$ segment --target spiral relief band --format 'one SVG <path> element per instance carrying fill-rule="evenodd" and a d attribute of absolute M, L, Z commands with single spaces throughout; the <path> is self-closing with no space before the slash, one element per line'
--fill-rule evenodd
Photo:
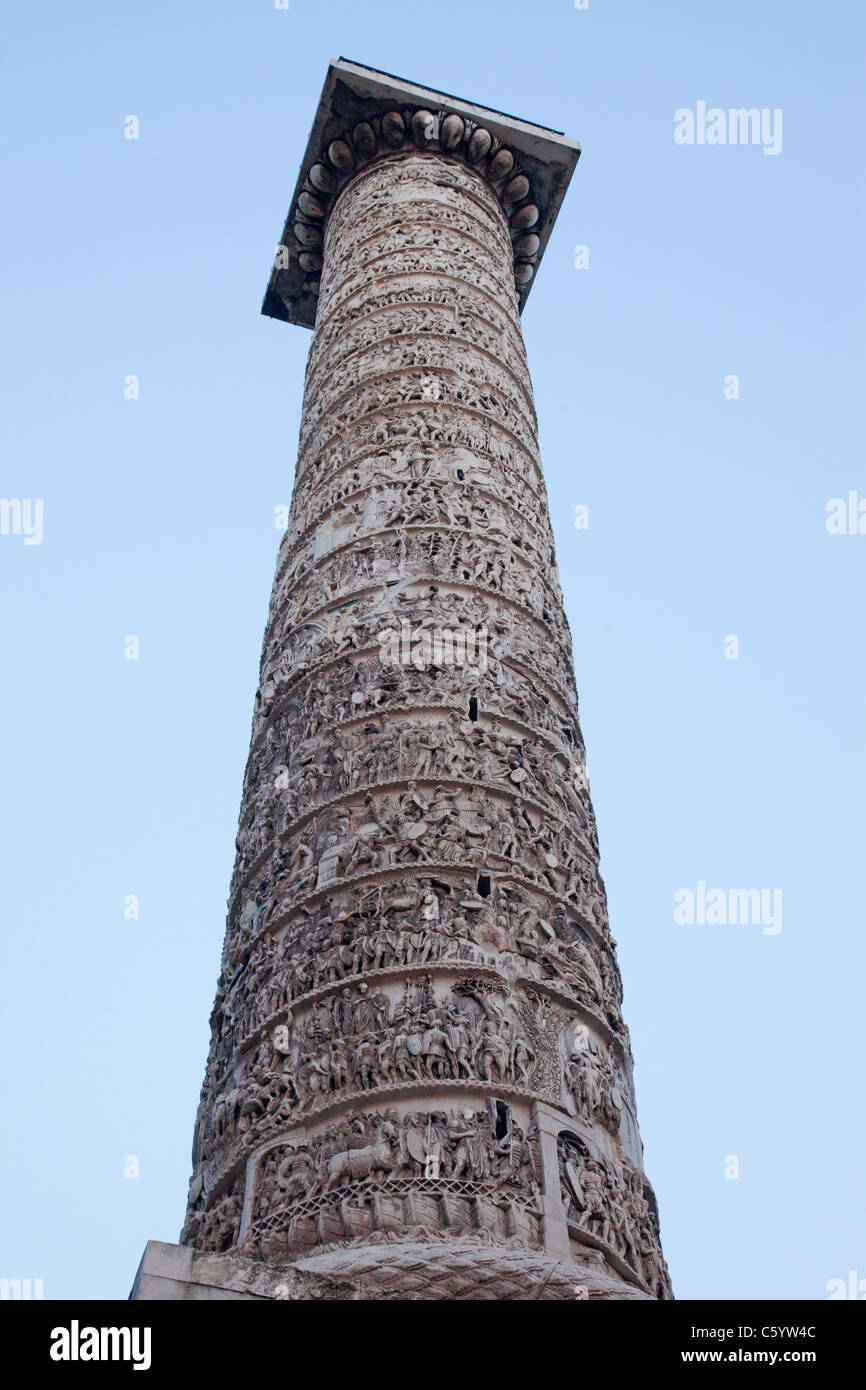
<path fill-rule="evenodd" d="M 268 291 L 301 323 L 315 299 L 295 486 L 265 633 L 209 1057 L 199 1110 L 184 1245 L 248 1270 L 307 1272 L 383 1296 L 462 1297 L 669 1298 L 654 1196 L 643 1171 L 626 1029 L 578 718 L 571 646 L 557 574 L 519 311 L 556 207 L 557 163 L 573 169 L 576 148 L 546 131 L 497 115 L 474 121 L 468 108 L 350 64 L 333 66 L 290 216 L 295 266 L 281 292 L 278 269 Z"/>

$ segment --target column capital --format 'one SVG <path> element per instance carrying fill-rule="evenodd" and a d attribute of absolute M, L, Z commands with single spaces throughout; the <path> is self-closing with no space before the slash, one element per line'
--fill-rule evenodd
<path fill-rule="evenodd" d="M 489 183 L 501 203 L 514 246 L 516 299 L 521 313 L 581 151 L 579 145 L 561 133 L 340 58 L 329 67 L 261 311 L 265 315 L 310 328 L 315 325 L 323 233 L 333 201 L 356 172 L 381 159 L 421 149 L 452 157 L 477 170 Z"/>

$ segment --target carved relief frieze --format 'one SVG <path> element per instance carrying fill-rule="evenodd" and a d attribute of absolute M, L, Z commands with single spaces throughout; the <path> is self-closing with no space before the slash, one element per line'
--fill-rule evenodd
<path fill-rule="evenodd" d="M 563 609 L 514 283 L 526 286 L 536 257 L 533 191 L 516 155 L 481 125 L 406 107 L 356 122 L 313 160 L 292 217 L 292 235 L 320 308 L 307 368 L 294 494 L 278 562 L 262 652 L 210 1046 L 196 1129 L 185 1242 L 274 1264 L 366 1243 L 475 1241 L 524 1252 L 547 1250 L 554 1218 L 577 1254 L 645 1296 L 667 1290 L 652 1201 L 642 1175 L 621 984 L 609 924 L 577 705 L 570 636 Z"/>

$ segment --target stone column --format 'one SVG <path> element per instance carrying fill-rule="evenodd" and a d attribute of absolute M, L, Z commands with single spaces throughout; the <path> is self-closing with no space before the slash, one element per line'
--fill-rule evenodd
<path fill-rule="evenodd" d="M 519 314 L 578 152 L 552 133 L 341 62 L 332 67 L 264 309 L 315 327 L 308 363 L 295 486 L 266 629 L 210 1054 L 196 1133 L 189 1211 L 181 1240 L 209 1260 L 222 1255 L 262 1297 L 285 1265 L 372 1297 L 398 1293 L 427 1298 L 638 1298 L 670 1296 L 651 1191 L 641 1169 L 628 1044 L 585 771 L 570 642 L 557 575 Z"/>

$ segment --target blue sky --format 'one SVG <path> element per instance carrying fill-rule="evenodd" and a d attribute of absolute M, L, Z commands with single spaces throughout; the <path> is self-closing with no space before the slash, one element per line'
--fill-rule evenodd
<path fill-rule="evenodd" d="M 646 1165 L 659 1197 L 664 1247 L 680 1298 L 825 1298 L 828 1280 L 866 1274 L 863 1168 L 864 535 L 828 535 L 826 502 L 866 488 L 862 433 L 864 204 L 861 165 L 863 15 L 858 7 L 787 0 L 620 0 L 441 3 L 199 3 L 20 5 L 8 8 L 2 98 L 7 131 L 2 261 L 9 325 L 0 377 L 6 434 L 0 494 L 45 502 L 42 544 L 0 534 L 3 642 L 3 1110 L 8 1140 L 1 1181 L 10 1203 L 0 1230 L 0 1276 L 43 1278 L 46 1297 L 125 1297 L 147 1238 L 176 1240 L 182 1220 L 260 648 L 277 544 L 273 509 L 290 498 L 308 332 L 259 317 L 259 306 L 329 59 L 342 55 L 565 131 L 584 151 L 524 316 L 614 933 L 619 943 Z M 783 149 L 675 144 L 674 112 L 698 105 L 781 109 Z M 783 930 L 674 923 L 674 893 L 697 886 L 783 890 Z M 127 375 L 140 377 L 140 400 L 123 398 Z M 124 660 L 124 638 L 135 634 L 141 658 Z M 589 247 L 589 268 L 574 269 L 574 246 Z M 128 894 L 140 897 L 140 919 L 123 916 Z M 572 525 L 578 504 L 589 506 L 589 530 Z M 140 139 L 123 138 L 129 114 L 140 118 Z M 728 375 L 739 377 L 740 399 L 724 399 Z M 740 638 L 740 659 L 724 659 L 729 635 Z M 123 1177 L 127 1156 L 139 1158 L 139 1179 Z"/>

